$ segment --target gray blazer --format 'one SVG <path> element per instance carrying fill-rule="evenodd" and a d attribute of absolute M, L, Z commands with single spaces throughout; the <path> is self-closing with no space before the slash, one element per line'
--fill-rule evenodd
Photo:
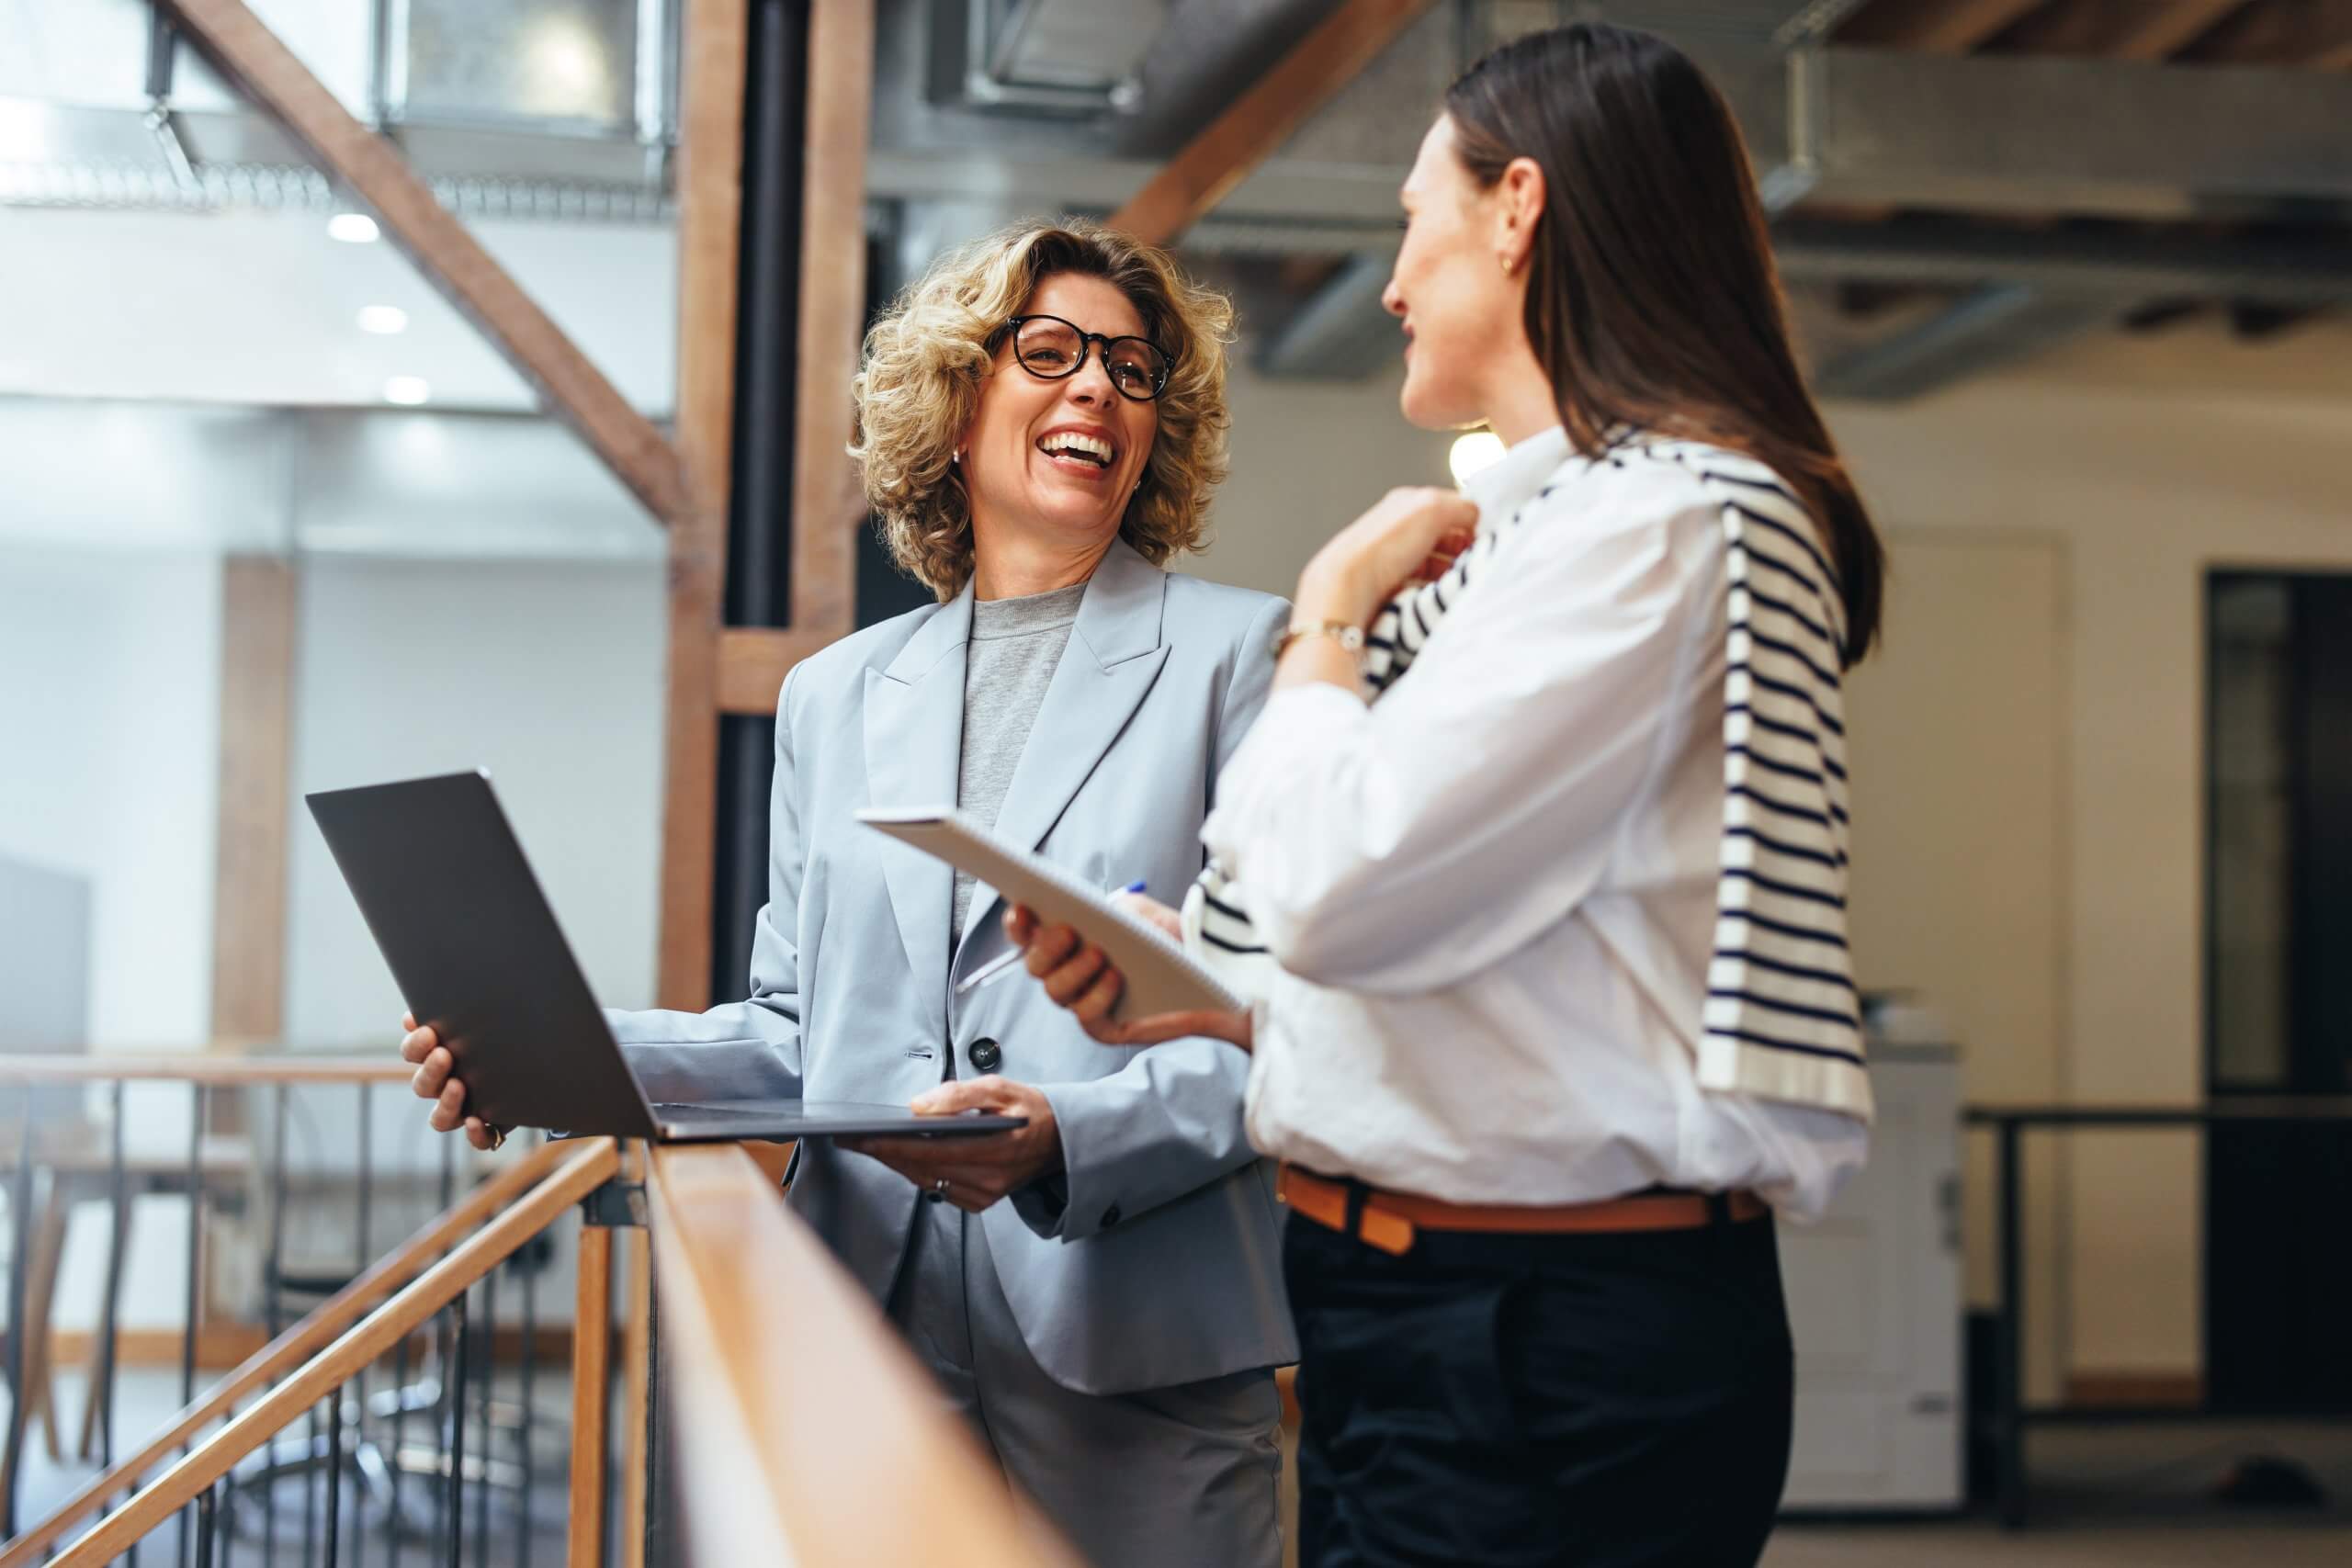
<path fill-rule="evenodd" d="M 793 669 L 779 697 L 768 904 L 757 922 L 749 998 L 695 1014 L 654 1010 L 610 1015 L 635 1068 L 656 1100 L 786 1097 L 901 1103 L 942 1080 L 941 1048 L 957 1052 L 956 1077 L 978 1077 L 969 1052 L 982 1039 L 999 1043 L 1001 1073 L 1044 1089 L 1058 1120 L 1068 1170 L 994 1205 L 980 1217 L 1003 1289 L 1035 1360 L 1066 1387 L 1099 1394 L 1155 1388 L 1296 1359 L 1283 1293 L 1270 1176 L 1246 1142 L 1241 1111 L 1249 1059 L 1230 1044 L 1194 1037 L 1139 1050 L 1098 1046 L 1032 982 L 1018 976 L 955 998 L 952 982 L 1004 949 L 999 900 L 977 896 L 951 954 L 952 870 L 944 863 L 854 824 L 857 807 L 951 803 L 956 795 L 972 588 L 948 604 L 915 610 L 833 644 Z M 1012 780 L 997 829 L 1099 886 L 1141 880 L 1172 901 L 1204 864 L 1198 836 L 1216 776 L 1264 702 L 1286 605 L 1276 598 L 1163 572 L 1120 542 L 1097 568 Z M 878 1301 L 887 1300 L 920 1196 L 909 1180 L 874 1160 L 818 1143 L 803 1145 L 789 1200 Z"/>

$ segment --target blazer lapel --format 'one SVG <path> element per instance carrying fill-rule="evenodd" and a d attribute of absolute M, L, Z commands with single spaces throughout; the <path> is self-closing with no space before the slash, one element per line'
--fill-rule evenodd
<path fill-rule="evenodd" d="M 886 669 L 865 671 L 864 739 L 870 806 L 904 807 L 953 805 L 958 785 L 966 666 L 973 592 L 968 583 L 961 594 L 927 619 Z M 891 907 L 918 987 L 928 998 L 928 1008 L 942 1032 L 946 1024 L 946 974 L 953 912 L 953 870 L 945 863 L 909 845 L 875 836 Z"/>
<path fill-rule="evenodd" d="M 1167 659 L 1161 634 L 1166 576 L 1122 541 L 1114 543 L 1091 580 L 1070 637 L 1031 729 L 994 829 L 997 836 L 1026 849 L 1035 849 L 1054 826 L 1140 705 Z M 974 898 L 960 938 L 967 938 L 998 900 L 992 890 Z"/>

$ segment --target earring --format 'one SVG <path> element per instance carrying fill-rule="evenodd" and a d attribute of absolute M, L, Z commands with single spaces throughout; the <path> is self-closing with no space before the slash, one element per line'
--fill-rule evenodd
<path fill-rule="evenodd" d="M 1506 276 L 1514 273 L 1518 263 L 1516 258 L 1508 254 L 1499 257 L 1502 269 Z"/>

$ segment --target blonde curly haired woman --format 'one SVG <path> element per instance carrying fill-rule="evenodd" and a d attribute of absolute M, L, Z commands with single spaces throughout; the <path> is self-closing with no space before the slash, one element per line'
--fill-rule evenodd
<path fill-rule="evenodd" d="M 1124 1568 L 1272 1568 L 1278 1560 L 1275 1365 L 1295 1359 L 1270 1184 L 1242 1131 L 1247 1055 L 1204 1037 L 1107 1053 L 1034 985 L 956 986 L 1006 945 L 993 903 L 940 862 L 854 826 L 855 809 L 948 801 L 1095 884 L 1182 890 L 1197 874 L 1212 785 L 1267 696 L 1283 601 L 1168 572 L 1166 562 L 1203 539 L 1208 494 L 1224 471 L 1226 301 L 1184 281 L 1165 255 L 1086 224 L 1014 229 L 941 260 L 871 332 L 856 393 L 864 479 L 895 557 L 939 602 L 854 635 L 794 668 L 779 696 L 768 904 L 758 923 L 747 998 L 696 1014 L 649 1010 L 609 1015 L 650 1096 L 669 1101 L 799 1097 L 1024 1115 L 1022 1131 L 975 1138 L 803 1145 L 789 1199 L 882 1305 L 1008 1473 L 1093 1561 Z M 413 1029 L 402 1044 L 436 1128 L 491 1142 L 431 1032 Z"/>

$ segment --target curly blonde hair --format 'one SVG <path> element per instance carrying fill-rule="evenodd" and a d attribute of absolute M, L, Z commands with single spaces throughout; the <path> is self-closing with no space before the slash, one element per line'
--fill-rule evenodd
<path fill-rule="evenodd" d="M 951 462 L 956 441 L 970 423 L 1006 325 L 1046 278 L 1062 273 L 1100 277 L 1118 288 L 1135 306 L 1151 340 L 1173 359 L 1172 370 L 1156 404 L 1159 429 L 1141 479 L 1122 520 L 1119 536 L 1155 565 L 1198 546 L 1205 536 L 1208 494 L 1227 473 L 1226 346 L 1232 334 L 1233 307 L 1224 296 L 1185 278 L 1167 254 L 1091 222 L 1020 224 L 944 256 L 903 294 L 866 334 L 863 367 L 854 382 L 855 425 L 850 453 L 861 461 L 865 489 L 895 563 L 945 601 L 959 592 L 974 569 L 969 506 L 960 469 Z"/>

